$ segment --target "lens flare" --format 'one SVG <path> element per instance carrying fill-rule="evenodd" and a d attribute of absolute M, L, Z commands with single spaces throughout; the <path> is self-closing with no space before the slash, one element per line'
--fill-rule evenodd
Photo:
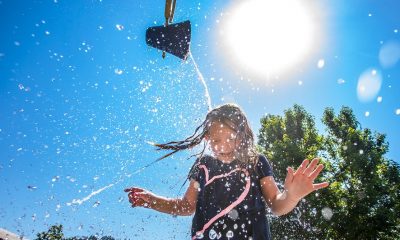
<path fill-rule="evenodd" d="M 381 65 L 385 68 L 389 68 L 395 66 L 400 59 L 400 43 L 396 41 L 390 41 L 382 46 L 379 53 L 379 60 Z"/>
<path fill-rule="evenodd" d="M 375 99 L 375 98 L 379 91 L 381 87 L 382 79 L 380 72 L 379 72 L 375 69 L 368 69 L 361 74 L 358 80 L 357 91 L 357 95 L 359 100 L 363 102 L 367 102 L 372 100 Z"/>

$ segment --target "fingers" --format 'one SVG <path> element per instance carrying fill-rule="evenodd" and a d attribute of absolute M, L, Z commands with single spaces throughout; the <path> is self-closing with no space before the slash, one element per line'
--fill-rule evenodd
<path fill-rule="evenodd" d="M 144 189 L 137 187 L 133 187 L 131 188 L 127 188 L 123 190 L 126 192 L 141 192 L 146 191 Z"/>
<path fill-rule="evenodd" d="M 295 175 L 303 173 L 309 162 L 309 160 L 307 159 L 305 159 L 300 166 L 296 171 L 294 174 Z"/>
<path fill-rule="evenodd" d="M 130 188 L 124 189 L 124 191 L 130 193 L 128 194 L 129 202 L 131 203 L 132 207 L 139 206 L 144 206 L 148 205 L 149 198 L 145 190 L 141 188 L 135 187 Z"/>
<path fill-rule="evenodd" d="M 314 169 L 318 163 L 319 159 L 318 158 L 314 158 L 308 166 L 307 169 L 306 167 L 303 173 L 305 176 L 309 176 Z"/>
<path fill-rule="evenodd" d="M 288 183 L 289 184 L 293 181 L 294 175 L 293 177 L 294 173 L 294 172 L 292 168 L 290 167 L 288 167 L 287 170 L 288 171 L 285 181 L 285 187 Z"/>
<path fill-rule="evenodd" d="M 147 204 L 147 201 L 146 201 L 138 196 L 134 195 L 132 196 L 130 196 L 129 201 L 131 203 L 132 207 L 141 206 L 143 206 Z"/>
<path fill-rule="evenodd" d="M 320 164 L 315 168 L 315 170 L 308 176 L 314 181 L 316 179 L 324 167 L 324 165 Z"/>
<path fill-rule="evenodd" d="M 328 187 L 329 185 L 329 183 L 327 182 L 322 182 L 324 183 L 313 184 L 313 188 L 314 190 L 318 190 L 322 188 Z"/>
<path fill-rule="evenodd" d="M 139 206 L 145 206 L 149 204 L 150 198 L 146 192 L 131 192 L 128 194 L 129 200 L 130 204 L 131 202 L 132 207 Z"/>

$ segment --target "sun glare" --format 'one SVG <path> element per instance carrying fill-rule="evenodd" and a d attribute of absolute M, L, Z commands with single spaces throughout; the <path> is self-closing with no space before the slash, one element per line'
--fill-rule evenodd
<path fill-rule="evenodd" d="M 306 58 L 312 47 L 316 38 L 315 33 L 315 25 L 310 16 L 310 10 L 304 5 L 305 1 L 287 0 L 250 0 L 246 1 L 235 2 L 234 6 L 227 12 L 221 26 L 220 33 L 224 43 L 225 51 L 230 59 L 240 66 L 242 70 L 248 71 L 262 77 L 269 76 L 273 73 L 278 75 L 290 70 L 297 64 L 301 62 Z"/>

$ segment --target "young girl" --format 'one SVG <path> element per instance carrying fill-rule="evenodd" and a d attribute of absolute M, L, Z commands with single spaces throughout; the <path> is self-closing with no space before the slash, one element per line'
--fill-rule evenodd
<path fill-rule="evenodd" d="M 279 216 L 290 212 L 302 198 L 314 191 L 328 186 L 327 182 L 316 184 L 312 184 L 324 167 L 315 159 L 311 161 L 305 160 L 296 171 L 289 167 L 284 186 L 284 191 L 280 192 L 274 180 L 271 167 L 265 156 L 258 154 L 255 149 L 253 133 L 242 110 L 235 104 L 225 104 L 214 109 L 208 113 L 204 122 L 198 127 L 193 135 L 182 141 L 159 144 L 154 144 L 160 149 L 169 149 L 174 151 L 160 158 L 164 158 L 178 151 L 194 147 L 205 140 L 204 147 L 189 173 L 190 184 L 184 196 L 178 199 L 170 199 L 158 196 L 146 190 L 136 187 L 125 189 L 128 194 L 132 207 L 139 206 L 174 215 L 194 215 L 191 228 L 192 239 L 249 239 L 258 240 L 271 239 L 268 222 L 266 216 L 266 207 L 265 201 L 275 215 Z M 211 148 L 212 155 L 203 154 L 207 143 Z"/>

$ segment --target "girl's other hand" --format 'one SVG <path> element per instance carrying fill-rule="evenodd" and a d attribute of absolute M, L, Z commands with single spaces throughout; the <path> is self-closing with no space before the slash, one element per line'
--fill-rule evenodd
<path fill-rule="evenodd" d="M 317 165 L 319 160 L 317 157 L 310 162 L 307 159 L 303 161 L 299 168 L 294 172 L 292 168 L 288 166 L 288 171 L 284 186 L 287 193 L 290 198 L 297 201 L 303 198 L 312 192 L 325 187 L 329 186 L 329 182 L 318 183 L 314 184 L 314 180 L 316 179 L 323 168 L 322 164 Z"/>
<path fill-rule="evenodd" d="M 133 207 L 139 206 L 142 207 L 150 208 L 150 204 L 152 203 L 154 195 L 150 192 L 144 189 L 136 187 L 131 187 L 133 188 L 128 188 L 123 191 L 128 192 L 129 201 Z"/>

